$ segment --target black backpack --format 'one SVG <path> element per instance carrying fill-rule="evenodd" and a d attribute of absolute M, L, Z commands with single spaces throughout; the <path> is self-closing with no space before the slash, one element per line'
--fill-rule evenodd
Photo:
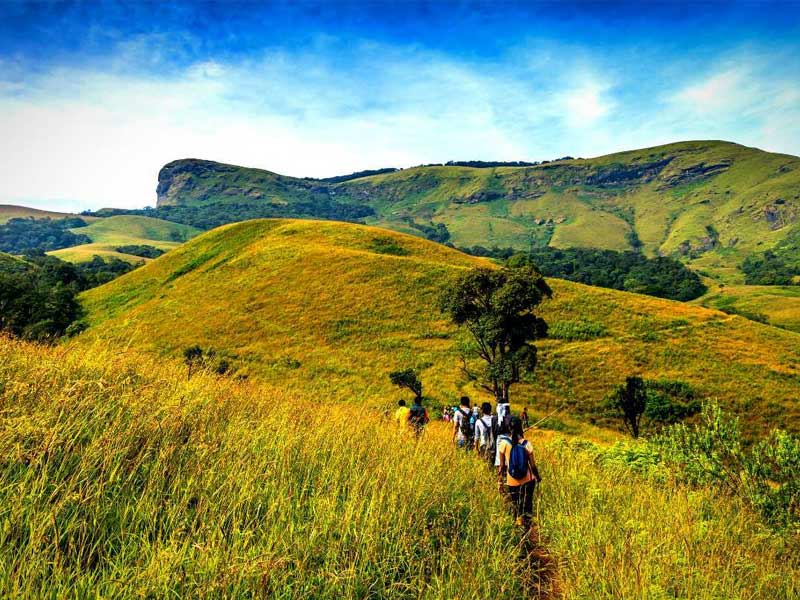
<path fill-rule="evenodd" d="M 468 440 L 473 440 L 474 436 L 474 427 L 470 420 L 471 415 L 469 411 L 465 411 L 459 407 L 458 411 L 462 416 L 460 424 L 460 431 L 464 437 Z"/>
<path fill-rule="evenodd" d="M 426 423 L 426 415 L 425 410 L 423 406 L 418 404 L 413 404 L 410 410 L 408 421 L 409 421 L 410 425 L 414 427 L 418 430 L 422 429 Z"/>

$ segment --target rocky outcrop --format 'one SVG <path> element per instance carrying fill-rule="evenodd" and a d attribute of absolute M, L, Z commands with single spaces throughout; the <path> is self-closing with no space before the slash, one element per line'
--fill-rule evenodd
<path fill-rule="evenodd" d="M 717 175 L 727 170 L 732 165 L 731 161 L 722 161 L 712 164 L 701 163 L 677 170 L 677 171 L 666 173 L 659 179 L 663 182 L 658 189 L 662 190 L 668 188 L 687 184 L 705 180 Z"/>

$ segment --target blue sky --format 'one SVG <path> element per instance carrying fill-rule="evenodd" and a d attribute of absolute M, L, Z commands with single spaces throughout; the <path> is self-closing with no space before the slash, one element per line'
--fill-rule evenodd
<path fill-rule="evenodd" d="M 326 176 L 364 169 L 456 160 L 540 160 L 568 155 L 585 157 L 686 139 L 725 139 L 774 151 L 800 155 L 800 2 L 699 3 L 327 2 L 232 3 L 6 2 L 0 11 L 0 202 L 74 210 L 112 206 L 138 207 L 154 204 L 157 169 L 175 158 L 197 157 L 259 167 L 295 176 Z"/>

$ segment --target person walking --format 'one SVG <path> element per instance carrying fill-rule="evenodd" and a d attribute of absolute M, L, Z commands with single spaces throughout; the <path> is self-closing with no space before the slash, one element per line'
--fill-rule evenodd
<path fill-rule="evenodd" d="M 496 450 L 495 441 L 495 436 L 497 429 L 496 422 L 492 414 L 491 404 L 484 402 L 481 406 L 482 415 L 477 419 L 475 427 L 475 449 L 480 455 L 486 459 L 491 467 L 494 462 Z"/>
<path fill-rule="evenodd" d="M 527 411 L 527 407 L 524 407 L 522 413 L 520 414 L 520 418 L 522 422 L 523 428 L 524 429 L 526 429 L 530 427 L 529 418 Z"/>
<path fill-rule="evenodd" d="M 471 450 L 474 436 L 474 431 L 470 425 L 470 419 L 471 415 L 470 406 L 470 399 L 466 396 L 462 396 L 460 400 L 460 405 L 454 412 L 453 440 L 460 449 Z"/>
<path fill-rule="evenodd" d="M 508 402 L 498 402 L 497 407 L 497 418 L 499 423 L 505 422 L 510 431 L 510 420 L 511 416 L 510 405 Z"/>
<path fill-rule="evenodd" d="M 513 514 L 517 524 L 523 526 L 526 530 L 530 528 L 533 510 L 532 509 L 533 497 L 536 483 L 542 481 L 534 459 L 532 445 L 524 437 L 522 422 L 519 417 L 511 417 L 511 439 L 499 442 L 498 447 L 500 462 L 498 469 L 498 476 L 500 488 L 502 493 L 504 479 L 507 486 Z"/>
<path fill-rule="evenodd" d="M 398 403 L 398 408 L 394 414 L 394 418 L 399 426 L 403 427 L 407 426 L 410 410 L 406 405 L 406 401 L 402 398 Z"/>
<path fill-rule="evenodd" d="M 416 435 L 419 437 L 430 420 L 427 411 L 422 404 L 422 397 L 416 397 L 408 415 L 408 423 L 413 429 Z"/>

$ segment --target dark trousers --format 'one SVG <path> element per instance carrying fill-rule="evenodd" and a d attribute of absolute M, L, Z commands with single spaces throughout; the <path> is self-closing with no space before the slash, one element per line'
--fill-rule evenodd
<path fill-rule="evenodd" d="M 533 499 L 535 488 L 535 481 L 531 481 L 519 486 L 508 486 L 509 498 L 512 507 L 514 518 L 517 519 L 521 517 L 525 520 L 530 521 L 533 511 Z"/>

